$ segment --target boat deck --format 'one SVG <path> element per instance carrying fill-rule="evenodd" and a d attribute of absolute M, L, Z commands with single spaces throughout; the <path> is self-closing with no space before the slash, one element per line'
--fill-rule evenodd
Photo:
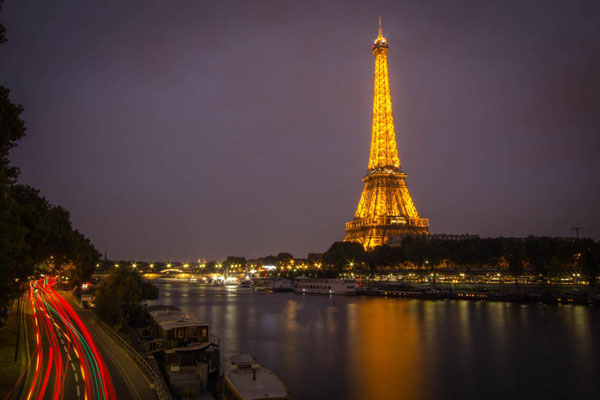
<path fill-rule="evenodd" d="M 273 372 L 261 367 L 256 368 L 252 368 L 232 370 L 226 371 L 225 375 L 237 392 L 245 399 L 289 399 L 289 394 L 285 385 Z"/>

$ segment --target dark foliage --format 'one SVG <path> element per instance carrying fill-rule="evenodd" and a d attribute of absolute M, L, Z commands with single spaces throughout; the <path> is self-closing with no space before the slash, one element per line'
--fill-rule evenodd
<path fill-rule="evenodd" d="M 600 277 L 598 262 L 600 256 L 599 243 L 589 239 L 554 238 L 545 237 L 509 238 L 495 238 L 455 240 L 431 239 L 427 237 L 406 237 L 398 247 L 381 246 L 365 251 L 359 243 L 343 242 L 335 242 L 322 257 L 324 270 L 330 268 L 338 272 L 350 268 L 354 270 L 366 272 L 389 267 L 411 268 L 432 271 L 438 268 L 465 268 L 470 269 L 493 268 L 506 268 L 516 277 L 523 273 L 526 268 L 544 278 L 552 277 L 576 267 L 586 268 L 586 277 Z"/>
<path fill-rule="evenodd" d="M 224 266 L 228 266 L 229 267 L 235 265 L 239 265 L 244 268 L 247 262 L 247 261 L 245 257 L 228 256 L 223 264 Z"/>
<path fill-rule="evenodd" d="M 141 304 L 142 300 L 158 299 L 158 288 L 152 284 L 145 281 L 136 269 L 129 267 L 114 268 L 104 282 L 98 288 L 96 292 L 96 311 L 102 319 L 123 331 L 127 331 L 132 327 L 137 326 L 139 322 L 144 320 L 145 312 L 144 308 Z"/>
<path fill-rule="evenodd" d="M 330 266 L 338 270 L 344 269 L 346 267 L 350 266 L 350 264 L 355 265 L 362 265 L 365 260 L 365 250 L 361 244 L 354 242 L 334 242 L 331 246 L 323 255 L 323 264 L 326 266 Z"/>

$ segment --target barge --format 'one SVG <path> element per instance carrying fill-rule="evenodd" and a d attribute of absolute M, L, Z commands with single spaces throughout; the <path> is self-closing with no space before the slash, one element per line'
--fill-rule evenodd
<path fill-rule="evenodd" d="M 292 398 L 285 384 L 271 371 L 263 367 L 249 354 L 239 354 L 231 357 L 231 364 L 225 372 L 223 376 L 223 385 L 222 400 L 261 400 L 265 399 L 278 400 L 287 400 Z"/>
<path fill-rule="evenodd" d="M 205 391 L 217 392 L 220 368 L 220 356 L 219 339 L 209 333 L 209 325 L 192 317 L 175 306 L 154 305 L 147 308 L 150 321 L 146 329 L 146 340 L 144 344 L 146 352 L 153 354 L 173 394 L 177 397 L 198 398 Z"/>
<path fill-rule="evenodd" d="M 311 278 L 304 276 L 301 276 L 294 279 L 293 290 L 297 293 L 335 294 L 350 295 L 355 295 L 357 292 L 357 285 L 356 280 L 348 279 Z"/>

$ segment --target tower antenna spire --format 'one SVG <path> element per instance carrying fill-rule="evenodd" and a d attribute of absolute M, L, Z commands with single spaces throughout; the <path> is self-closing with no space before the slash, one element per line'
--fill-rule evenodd
<path fill-rule="evenodd" d="M 381 38 L 382 36 L 382 29 L 381 16 L 379 16 L 379 33 L 378 38 Z"/>

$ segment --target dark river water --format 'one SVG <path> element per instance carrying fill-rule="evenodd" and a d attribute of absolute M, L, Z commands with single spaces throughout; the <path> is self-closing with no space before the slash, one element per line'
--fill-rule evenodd
<path fill-rule="evenodd" d="M 437 301 L 348 296 L 306 295 L 290 293 L 253 293 L 249 289 L 229 290 L 170 283 L 159 285 L 161 297 L 155 304 L 172 304 L 210 324 L 211 333 L 220 337 L 223 361 L 233 353 L 252 353 L 261 364 L 274 371 L 286 384 L 294 399 L 600 399 L 600 307 L 460 301 Z"/>

